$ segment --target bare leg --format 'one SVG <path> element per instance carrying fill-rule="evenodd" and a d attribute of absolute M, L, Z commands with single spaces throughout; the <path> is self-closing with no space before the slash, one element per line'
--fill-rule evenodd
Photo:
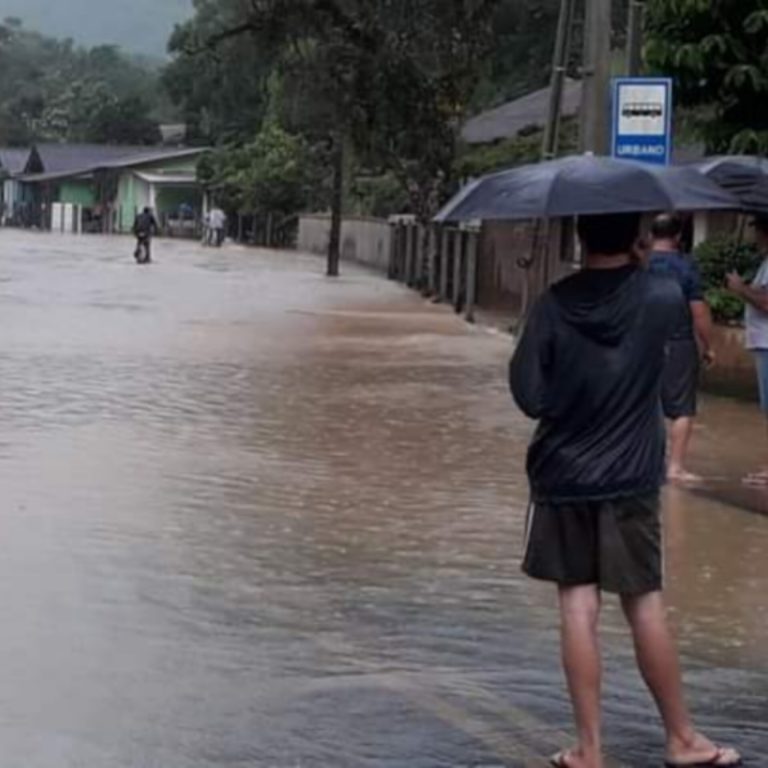
<path fill-rule="evenodd" d="M 768 462 L 765 462 L 762 469 L 751 473 L 743 478 L 743 482 L 748 485 L 755 486 L 763 488 L 768 486 Z M 766 427 L 766 432 L 768 435 L 768 414 L 766 414 L 766 419 L 765 423 Z"/>
<path fill-rule="evenodd" d="M 565 755 L 565 764 L 574 768 L 602 768 L 601 719 L 601 664 L 598 626 L 600 611 L 600 594 L 596 585 L 560 589 L 561 625 L 563 663 L 573 706 L 578 736 L 578 746 Z"/>
<path fill-rule="evenodd" d="M 685 464 L 693 429 L 693 419 L 689 417 L 683 417 L 673 421 L 670 430 L 670 453 L 668 475 L 670 480 L 693 482 L 700 479 L 686 471 Z"/>
<path fill-rule="evenodd" d="M 639 668 L 645 681 L 654 697 L 665 725 L 667 737 L 667 760 L 676 764 L 703 762 L 712 759 L 718 748 L 710 741 L 696 732 L 684 696 L 680 664 L 676 645 L 667 620 L 665 605 L 661 591 L 642 596 L 622 598 L 622 606 L 632 629 Z M 738 763 L 738 755 L 732 750 L 722 750 L 717 765 L 730 766 Z"/>

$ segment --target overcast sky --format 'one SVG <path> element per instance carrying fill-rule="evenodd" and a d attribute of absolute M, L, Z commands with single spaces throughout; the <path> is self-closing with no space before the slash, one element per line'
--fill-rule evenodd
<path fill-rule="evenodd" d="M 120 45 L 129 51 L 154 55 L 163 55 L 166 50 L 166 43 L 175 23 L 184 19 L 192 14 L 192 0 L 0 0 L 0 18 L 15 16 L 21 18 L 27 27 L 58 37 L 70 37 L 81 43 L 92 45 L 107 43 Z"/>

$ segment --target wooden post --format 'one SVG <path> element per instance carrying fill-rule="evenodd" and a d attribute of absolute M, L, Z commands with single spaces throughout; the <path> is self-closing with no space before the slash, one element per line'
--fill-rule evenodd
<path fill-rule="evenodd" d="M 404 235 L 404 268 L 403 273 L 401 276 L 402 280 L 406 285 L 410 285 L 410 276 L 412 271 L 413 251 L 413 239 L 411 230 L 412 228 L 410 224 L 405 224 L 403 229 Z"/>
<path fill-rule="evenodd" d="M 389 250 L 387 275 L 388 279 L 393 280 L 396 274 L 397 239 L 398 230 L 398 226 L 391 218 L 389 221 Z"/>
<path fill-rule="evenodd" d="M 427 275 L 426 295 L 434 296 L 437 292 L 437 280 L 436 269 L 437 249 L 438 245 L 437 240 L 437 231 L 434 225 L 430 225 L 428 230 Z"/>
<path fill-rule="evenodd" d="M 477 286 L 477 275 L 479 243 L 481 235 L 479 230 L 468 232 L 467 255 L 466 284 L 466 299 L 465 316 L 467 321 L 471 323 L 475 323 L 475 317 L 474 313 L 476 300 Z"/>
<path fill-rule="evenodd" d="M 446 226 L 444 226 L 442 232 L 441 264 L 440 285 L 440 289 L 439 296 L 441 301 L 448 301 L 448 279 L 450 264 L 451 230 Z"/>
<path fill-rule="evenodd" d="M 414 249 L 415 256 L 414 261 L 414 271 L 411 277 L 411 286 L 417 289 L 424 286 L 423 281 L 425 270 L 425 265 L 427 250 L 425 247 L 425 228 L 420 224 L 416 224 L 414 228 L 414 236 L 415 240 Z"/>
<path fill-rule="evenodd" d="M 453 283 L 453 305 L 454 309 L 458 314 L 461 310 L 461 297 L 463 284 L 462 279 L 462 265 L 466 238 L 464 232 L 460 231 L 456 233 L 454 244 Z"/>

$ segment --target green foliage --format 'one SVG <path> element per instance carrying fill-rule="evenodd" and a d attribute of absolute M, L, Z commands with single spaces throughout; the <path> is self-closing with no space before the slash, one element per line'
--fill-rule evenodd
<path fill-rule="evenodd" d="M 473 95 L 470 106 L 473 111 L 479 111 L 519 97 L 548 85 L 560 5 L 560 0 L 499 0 L 492 20 L 493 45 L 485 58 L 481 79 Z M 624 49 L 628 0 L 613 0 L 614 49 Z M 581 53 L 583 45 L 581 25 L 574 26 L 568 76 L 578 76 L 581 65 Z"/>
<path fill-rule="evenodd" d="M 15 20 L 7 19 L 0 28 L 0 144 L 25 145 L 42 140 L 144 144 L 157 141 L 159 137 L 157 125 L 150 114 L 158 102 L 157 75 L 112 47 L 102 46 L 88 50 L 75 48 L 70 41 L 60 42 L 26 30 Z"/>
<path fill-rule="evenodd" d="M 290 134 L 271 122 L 249 143 L 241 147 L 224 148 L 203 158 L 197 174 L 207 184 L 215 189 L 227 208 L 252 213 L 277 213 L 288 215 L 300 211 L 308 202 L 317 179 L 310 149 L 302 137 Z"/>
<path fill-rule="evenodd" d="M 409 196 L 397 178 L 389 172 L 380 176 L 373 177 L 361 176 L 354 179 L 349 194 L 350 201 L 357 213 L 361 215 L 368 215 L 385 219 L 394 213 L 406 212 L 410 204 Z"/>
<path fill-rule="evenodd" d="M 707 300 L 712 310 L 713 316 L 718 322 L 729 323 L 739 322 L 743 317 L 744 303 L 725 289 L 725 278 L 728 273 L 734 271 L 751 281 L 759 268 L 762 258 L 754 245 L 741 242 L 731 237 L 721 237 L 708 240 L 698 246 L 694 254 L 699 267 Z"/>
<path fill-rule="evenodd" d="M 348 144 L 362 163 L 376 175 L 387 173 L 396 177 L 408 195 L 412 209 L 425 218 L 435 211 L 450 184 L 456 148 L 456 135 L 491 42 L 492 11 L 503 0 L 380 0 L 375 3 L 345 0 L 275 0 L 196 0 L 196 17 L 178 29 L 170 46 L 175 58 L 164 79 L 178 103 L 209 140 L 243 143 L 268 114 L 276 116 L 289 132 L 299 132 L 313 143 Z"/>
<path fill-rule="evenodd" d="M 768 5 L 765 0 L 651 0 L 648 4 L 648 41 L 645 58 L 655 71 L 675 77 L 677 97 L 684 106 L 703 108 L 696 128 L 711 152 L 766 153 L 768 149 Z"/>
<path fill-rule="evenodd" d="M 267 85 L 275 62 L 274 48 L 268 40 L 257 40 L 245 30 L 242 34 L 228 35 L 229 31 L 238 27 L 247 12 L 246 4 L 239 0 L 195 0 L 195 16 L 185 23 L 177 26 L 169 42 L 169 50 L 174 58 L 163 72 L 162 81 L 173 103 L 180 109 L 192 139 L 204 143 L 234 143 L 250 141 L 265 117 L 268 99 Z"/>

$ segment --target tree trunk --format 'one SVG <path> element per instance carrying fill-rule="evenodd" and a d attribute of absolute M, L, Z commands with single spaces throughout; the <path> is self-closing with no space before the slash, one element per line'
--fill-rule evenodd
<path fill-rule="evenodd" d="M 331 205 L 331 225 L 328 254 L 327 275 L 331 277 L 338 277 L 341 251 L 341 241 L 344 171 L 344 148 L 341 133 L 334 138 L 333 157 L 333 185 Z"/>

